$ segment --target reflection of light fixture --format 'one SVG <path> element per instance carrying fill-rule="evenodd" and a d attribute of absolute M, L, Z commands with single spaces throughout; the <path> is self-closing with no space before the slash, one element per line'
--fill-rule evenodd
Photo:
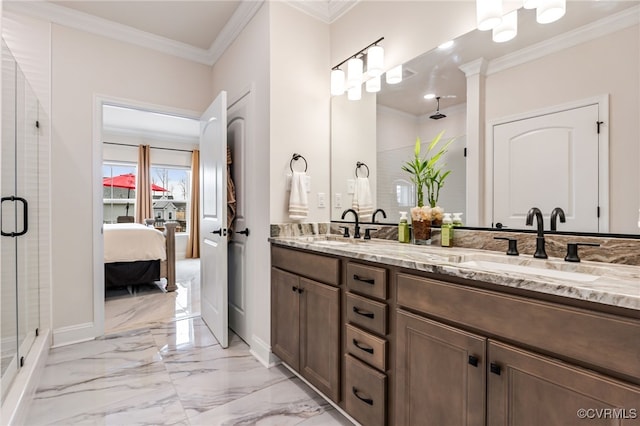
<path fill-rule="evenodd" d="M 354 57 L 347 61 L 347 86 L 349 89 L 355 86 L 358 86 L 362 84 L 363 70 L 363 59 Z"/>
<path fill-rule="evenodd" d="M 565 14 L 566 10 L 566 0 L 540 0 L 536 12 L 536 19 L 538 23 L 544 24 L 551 23 L 561 18 Z"/>
<path fill-rule="evenodd" d="M 345 90 L 345 74 L 343 70 L 337 68 L 332 70 L 331 75 L 331 95 L 338 96 L 342 95 Z"/>
<path fill-rule="evenodd" d="M 502 20 L 502 0 L 476 0 L 477 12 L 477 26 L 479 30 L 484 31 L 494 29 Z"/>
<path fill-rule="evenodd" d="M 370 78 L 370 79 L 366 81 L 365 86 L 367 92 L 372 93 L 379 92 L 381 89 L 381 80 L 380 75 L 376 77 Z"/>
<path fill-rule="evenodd" d="M 439 104 L 440 96 L 436 97 L 437 103 L 437 107 L 436 112 L 432 115 L 430 117 L 431 119 L 438 120 L 446 117 L 447 116 L 439 112 Z"/>
<path fill-rule="evenodd" d="M 435 94 L 431 93 L 424 95 L 424 99 L 431 100 L 429 99 L 433 99 L 437 96 Z"/>
<path fill-rule="evenodd" d="M 501 23 L 496 27 L 492 31 L 492 38 L 494 42 L 505 42 L 510 40 L 514 38 L 517 34 L 517 26 L 518 20 L 517 9 L 504 16 Z"/>
<path fill-rule="evenodd" d="M 448 49 L 449 48 L 453 46 L 454 42 L 453 40 L 450 40 L 446 42 L 439 45 L 438 48 L 442 50 Z"/>
<path fill-rule="evenodd" d="M 349 88 L 347 91 L 347 96 L 348 100 L 359 100 L 361 99 L 362 91 L 362 84 L 358 84 Z"/>
<path fill-rule="evenodd" d="M 402 65 L 399 65 L 391 69 L 386 72 L 386 82 L 389 84 L 396 84 L 401 82 L 402 80 Z"/>
<path fill-rule="evenodd" d="M 526 9 L 534 9 L 538 7 L 539 1 L 540 0 L 523 0 L 523 7 Z"/>
<path fill-rule="evenodd" d="M 375 77 L 378 77 L 378 86 L 380 86 L 379 77 L 384 72 L 384 49 L 378 45 L 384 38 L 384 36 L 349 57 L 332 68 L 331 77 L 331 94 L 334 96 L 339 96 L 343 94 L 345 90 L 348 92 L 348 99 L 353 100 L 361 99 L 362 87 L 363 81 L 367 80 L 367 91 L 379 91 L 380 89 L 375 90 L 376 84 Z M 367 58 L 367 63 L 366 76 L 365 74 L 363 57 Z M 339 68 L 346 63 L 346 79 L 345 72 Z M 371 81 L 373 76 L 374 81 Z"/>
<path fill-rule="evenodd" d="M 384 69 L 384 50 L 381 46 L 375 45 L 367 49 L 367 74 L 372 77 L 378 77 L 383 73 Z"/>

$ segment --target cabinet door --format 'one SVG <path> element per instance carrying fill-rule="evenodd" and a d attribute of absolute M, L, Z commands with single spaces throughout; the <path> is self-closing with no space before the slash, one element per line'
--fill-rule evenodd
<path fill-rule="evenodd" d="M 557 425 L 640 425 L 640 388 L 546 357 L 501 343 L 490 341 L 488 347 L 489 370 L 488 375 L 487 424 L 496 426 L 516 424 L 520 426 Z"/>
<path fill-rule="evenodd" d="M 485 425 L 485 361 L 486 339 L 478 336 L 398 309 L 397 321 L 396 366 L 396 426 L 411 425 L 427 426 L 432 425 Z"/>
<path fill-rule="evenodd" d="M 272 350 L 281 360 L 289 365 L 298 372 L 300 367 L 299 360 L 299 345 L 300 341 L 299 328 L 299 290 L 300 288 L 298 276 L 272 267 L 271 272 L 271 328 Z"/>
<path fill-rule="evenodd" d="M 300 284 L 303 291 L 300 295 L 300 360 L 301 374 L 322 392 L 334 401 L 339 402 L 340 358 L 340 289 L 302 278 L 300 278 Z"/>

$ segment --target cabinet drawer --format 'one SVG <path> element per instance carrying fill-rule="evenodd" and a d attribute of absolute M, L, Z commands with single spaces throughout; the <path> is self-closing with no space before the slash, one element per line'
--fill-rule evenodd
<path fill-rule="evenodd" d="M 387 341 L 347 324 L 346 327 L 346 346 L 347 352 L 374 367 L 382 371 L 386 371 L 386 363 Z"/>
<path fill-rule="evenodd" d="M 362 425 L 373 426 L 381 426 L 386 424 L 386 376 L 349 355 L 345 355 L 346 359 L 345 384 L 346 388 L 346 411 Z"/>
<path fill-rule="evenodd" d="M 625 375 L 637 383 L 640 373 L 640 364 L 637 360 L 640 353 L 640 321 L 632 319 L 522 297 L 503 294 L 497 292 L 458 285 L 406 274 L 398 274 L 397 295 L 398 305 L 404 306 L 478 330 L 535 348 Z"/>
<path fill-rule="evenodd" d="M 271 260 L 272 266 L 295 273 L 299 275 L 313 279 L 320 282 L 331 284 L 337 286 L 340 282 L 340 276 L 339 259 L 314 254 L 285 248 L 277 246 L 271 246 Z"/>
<path fill-rule="evenodd" d="M 368 330 L 381 335 L 387 335 L 387 304 L 378 302 L 350 293 L 346 293 L 346 316 L 347 322 L 358 325 Z"/>
<path fill-rule="evenodd" d="M 387 300 L 387 273 L 386 269 L 349 262 L 347 265 L 347 287 L 354 292 L 366 295 L 383 300 Z"/>

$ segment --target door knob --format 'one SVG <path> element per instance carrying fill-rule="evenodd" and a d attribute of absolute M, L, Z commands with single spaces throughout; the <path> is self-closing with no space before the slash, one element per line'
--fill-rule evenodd
<path fill-rule="evenodd" d="M 249 236 L 249 230 L 250 229 L 246 228 L 242 231 L 238 231 L 237 234 L 242 234 L 248 236 Z"/>
<path fill-rule="evenodd" d="M 222 236 L 226 236 L 227 234 L 227 230 L 224 228 L 220 228 L 220 229 L 212 231 L 212 232 L 210 233 L 215 234 Z"/>

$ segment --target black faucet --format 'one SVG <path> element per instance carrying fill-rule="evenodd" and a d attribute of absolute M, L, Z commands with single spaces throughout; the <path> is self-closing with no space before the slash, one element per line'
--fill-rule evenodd
<path fill-rule="evenodd" d="M 535 216 L 537 223 L 537 227 L 536 250 L 533 258 L 546 259 L 548 258 L 545 250 L 544 227 L 543 218 L 542 213 L 540 209 L 536 207 L 532 207 L 528 212 L 526 218 L 526 226 L 533 226 L 533 217 Z"/>
<path fill-rule="evenodd" d="M 550 221 L 550 229 L 551 231 L 555 231 L 557 230 L 557 226 L 556 224 L 558 216 L 559 216 L 561 224 L 566 222 L 565 215 L 565 214 L 562 208 L 558 207 L 557 207 L 555 208 L 554 208 L 551 214 Z"/>
<path fill-rule="evenodd" d="M 386 212 L 382 209 L 378 208 L 380 209 L 375 210 L 372 216 L 372 222 L 374 223 L 376 222 L 375 218 L 377 213 L 381 213 L 386 220 L 387 217 Z"/>
<path fill-rule="evenodd" d="M 360 238 L 359 227 L 359 220 L 358 213 L 353 209 L 346 209 L 342 214 L 342 219 L 345 219 L 345 217 L 349 212 L 353 213 L 353 214 L 355 218 L 355 223 L 354 238 Z"/>

